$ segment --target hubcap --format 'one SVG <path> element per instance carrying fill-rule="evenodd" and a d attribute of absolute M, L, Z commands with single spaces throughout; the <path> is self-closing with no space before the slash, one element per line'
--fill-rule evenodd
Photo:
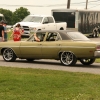
<path fill-rule="evenodd" d="M 6 49 L 5 51 L 4 49 L 3 55 L 4 59 L 8 61 L 12 59 L 13 55 L 13 51 L 10 49 Z"/>

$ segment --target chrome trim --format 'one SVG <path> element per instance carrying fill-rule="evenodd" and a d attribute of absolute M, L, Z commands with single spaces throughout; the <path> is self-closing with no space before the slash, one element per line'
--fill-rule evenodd
<path fill-rule="evenodd" d="M 52 48 L 52 47 L 55 48 L 62 48 L 60 49 L 67 48 L 91 48 L 92 49 L 96 47 L 87 47 L 75 46 L 60 46 L 62 45 L 58 46 L 44 46 L 41 44 L 42 49 L 43 47 Z M 7 47 L 9 46 L 2 47 L 0 46 L 2 48 L 8 48 L 17 47 L 21 48 L 19 47 L 40 47 L 40 44 L 36 44 L 39 46 L 15 46 Z"/>

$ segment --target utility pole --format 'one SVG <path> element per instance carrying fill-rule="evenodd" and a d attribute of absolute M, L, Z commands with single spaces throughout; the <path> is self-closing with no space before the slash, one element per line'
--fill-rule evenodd
<path fill-rule="evenodd" d="M 86 0 L 86 8 L 87 10 L 88 1 L 89 0 Z"/>
<path fill-rule="evenodd" d="M 71 8 L 70 7 L 70 1 L 72 0 L 67 0 L 67 9 Z"/>

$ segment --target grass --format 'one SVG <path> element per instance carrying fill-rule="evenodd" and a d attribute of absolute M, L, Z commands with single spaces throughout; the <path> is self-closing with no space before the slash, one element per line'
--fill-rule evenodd
<path fill-rule="evenodd" d="M 96 75 L 84 73 L 77 73 L 61 71 L 44 70 L 40 69 L 22 68 L 20 68 L 1 67 L 0 68 L 0 100 L 100 100 L 100 75 Z"/>
<path fill-rule="evenodd" d="M 100 63 L 100 58 L 97 58 L 99 59 L 96 59 L 95 63 L 96 61 L 96 63 Z"/>

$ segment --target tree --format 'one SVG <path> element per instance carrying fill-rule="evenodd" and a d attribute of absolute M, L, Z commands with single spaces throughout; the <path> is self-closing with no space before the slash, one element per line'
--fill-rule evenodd
<path fill-rule="evenodd" d="M 15 23 L 20 21 L 26 17 L 26 16 L 30 14 L 30 13 L 27 8 L 19 7 L 21 8 L 16 9 L 16 10 L 13 14 L 13 24 L 15 24 Z"/>
<path fill-rule="evenodd" d="M 12 25 L 12 18 L 13 14 L 12 11 L 6 9 L 0 8 L 0 13 L 4 15 L 5 19 L 7 22 L 7 24 Z"/>

